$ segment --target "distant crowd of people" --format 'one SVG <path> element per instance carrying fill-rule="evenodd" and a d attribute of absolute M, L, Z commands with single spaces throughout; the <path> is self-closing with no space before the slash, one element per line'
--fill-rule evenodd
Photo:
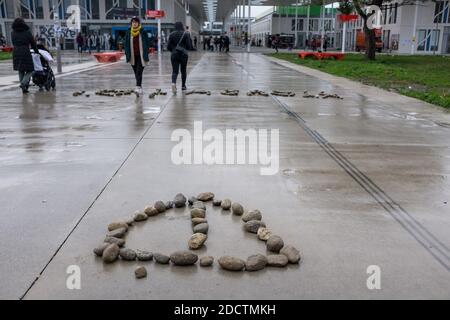
<path fill-rule="evenodd" d="M 117 44 L 114 40 L 113 36 L 110 34 L 103 35 L 99 35 L 95 33 L 91 33 L 90 35 L 86 35 L 78 33 L 76 40 L 77 49 L 79 53 L 96 51 L 99 52 L 105 50 L 116 50 Z"/>
<path fill-rule="evenodd" d="M 3 34 L 0 33 L 0 47 L 2 47 L 6 46 L 6 39 L 3 35 Z"/>
<path fill-rule="evenodd" d="M 214 36 L 204 37 L 203 40 L 203 51 L 229 52 L 230 48 L 230 39 L 226 32 L 220 36 L 212 37 Z"/>

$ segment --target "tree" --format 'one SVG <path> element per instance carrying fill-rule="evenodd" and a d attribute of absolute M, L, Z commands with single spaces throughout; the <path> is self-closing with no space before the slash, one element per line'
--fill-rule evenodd
<path fill-rule="evenodd" d="M 363 30 L 365 34 L 366 48 L 366 57 L 370 60 L 375 60 L 376 56 L 376 39 L 375 30 L 368 27 L 367 23 L 369 20 L 376 13 L 375 9 L 370 12 L 366 12 L 365 8 L 372 5 L 377 6 L 381 9 L 383 3 L 392 1 L 388 0 L 353 0 L 353 6 L 363 21 Z M 412 5 L 417 5 L 420 3 L 423 5 L 428 2 L 436 2 L 436 0 L 403 0 L 398 3 L 399 6 Z M 341 2 L 346 2 L 345 0 Z"/>
<path fill-rule="evenodd" d="M 373 5 L 378 6 L 380 9 L 385 0 L 353 0 L 353 5 L 357 12 L 363 20 L 363 30 L 365 34 L 366 48 L 366 57 L 370 60 L 375 60 L 376 56 L 376 37 L 375 30 L 369 27 L 367 23 L 369 20 L 376 12 L 375 10 L 369 11 L 371 12 L 366 12 L 365 7 Z"/>

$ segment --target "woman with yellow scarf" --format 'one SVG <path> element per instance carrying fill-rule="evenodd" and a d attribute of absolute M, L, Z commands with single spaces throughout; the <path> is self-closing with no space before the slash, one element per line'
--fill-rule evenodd
<path fill-rule="evenodd" d="M 137 96 L 142 95 L 142 81 L 144 68 L 148 64 L 149 60 L 149 41 L 147 33 L 143 29 L 139 18 L 134 16 L 131 20 L 131 26 L 126 36 L 125 43 L 125 51 L 127 63 L 131 64 L 133 68 L 136 80 L 136 87 L 135 92 Z"/>

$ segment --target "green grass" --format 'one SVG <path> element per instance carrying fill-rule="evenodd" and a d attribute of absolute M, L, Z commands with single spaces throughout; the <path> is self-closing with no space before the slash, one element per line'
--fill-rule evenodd
<path fill-rule="evenodd" d="M 0 52 L 0 61 L 3 60 L 7 60 L 12 59 L 12 53 Z"/>
<path fill-rule="evenodd" d="M 277 54 L 268 54 L 270 56 L 329 73 L 335 75 L 340 76 L 385 89 L 397 92 L 404 95 L 412 97 L 446 108 L 450 109 L 450 57 L 446 56 L 402 56 L 378 55 L 376 61 L 369 61 L 361 54 L 346 54 L 345 59 L 340 61 L 330 60 L 323 60 L 321 61 L 310 59 L 301 60 L 296 54 L 290 53 L 279 53 Z"/>

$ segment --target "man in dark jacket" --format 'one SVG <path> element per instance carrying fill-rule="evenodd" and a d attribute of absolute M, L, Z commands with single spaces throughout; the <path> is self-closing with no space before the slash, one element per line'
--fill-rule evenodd
<path fill-rule="evenodd" d="M 170 34 L 167 47 L 168 51 L 172 52 L 171 57 L 171 61 L 173 69 L 172 78 L 172 90 L 175 95 L 177 93 L 177 89 L 176 84 L 179 72 L 181 67 L 182 79 L 182 90 L 183 92 L 187 90 L 186 84 L 187 76 L 188 50 L 193 50 L 192 40 L 189 33 L 184 31 L 183 23 L 179 22 L 175 22 L 175 31 Z"/>
<path fill-rule="evenodd" d="M 225 31 L 223 38 L 223 43 L 225 51 L 226 52 L 228 53 L 230 48 L 230 39 L 226 32 Z"/>
<path fill-rule="evenodd" d="M 30 50 L 31 47 L 37 55 L 39 52 L 37 46 L 33 36 L 28 26 L 22 18 L 16 18 L 12 26 L 13 31 L 11 35 L 12 37 L 12 43 L 14 47 L 13 52 L 13 64 L 14 70 L 19 72 L 20 86 L 24 94 L 28 93 L 29 84 L 32 74 L 34 70 L 34 66 L 32 56 Z"/>

